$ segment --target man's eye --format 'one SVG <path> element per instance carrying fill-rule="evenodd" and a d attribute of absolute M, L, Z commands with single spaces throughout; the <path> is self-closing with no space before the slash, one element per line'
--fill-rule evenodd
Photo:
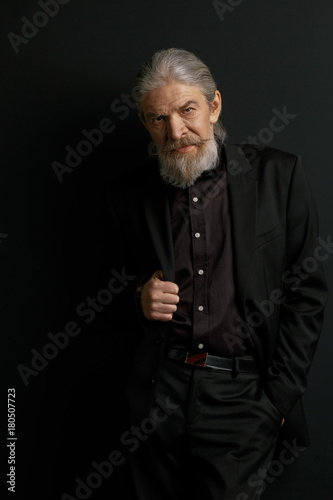
<path fill-rule="evenodd" d="M 163 116 L 161 115 L 155 117 L 151 120 L 155 123 L 158 123 L 162 121 L 163 120 Z"/>
<path fill-rule="evenodd" d="M 193 110 L 193 108 L 189 107 L 185 109 L 184 112 L 186 114 L 188 114 L 192 112 Z"/>

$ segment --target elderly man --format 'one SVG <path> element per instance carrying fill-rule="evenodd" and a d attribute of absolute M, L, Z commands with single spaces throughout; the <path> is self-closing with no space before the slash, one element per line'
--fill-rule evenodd
<path fill-rule="evenodd" d="M 106 212 L 112 232 L 108 264 L 121 273 L 122 290 L 114 296 L 108 311 L 114 328 L 124 339 L 128 372 L 127 395 L 130 430 L 121 436 L 122 446 L 127 447 L 130 470 L 137 498 L 141 500 L 165 500 L 191 498 L 210 500 L 257 500 L 266 487 L 265 479 L 279 436 L 286 438 L 285 456 L 290 459 L 292 447 L 307 446 L 309 442 L 301 401 L 321 327 L 326 299 L 326 287 L 321 262 L 324 258 L 318 242 L 316 212 L 300 157 L 270 148 L 247 145 L 237 146 L 227 143 L 225 130 L 220 122 L 221 96 L 207 66 L 192 53 L 179 49 L 160 50 L 140 68 L 135 85 L 139 117 L 151 136 L 150 152 L 152 159 L 148 165 L 112 182 L 107 191 Z"/>

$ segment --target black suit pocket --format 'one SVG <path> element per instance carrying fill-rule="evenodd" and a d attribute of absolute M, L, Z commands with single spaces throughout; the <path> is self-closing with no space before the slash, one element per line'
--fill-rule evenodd
<path fill-rule="evenodd" d="M 256 235 L 255 244 L 255 248 L 261 247 L 265 244 L 270 242 L 279 237 L 282 233 L 281 223 L 268 231 L 264 233 L 257 236 Z"/>

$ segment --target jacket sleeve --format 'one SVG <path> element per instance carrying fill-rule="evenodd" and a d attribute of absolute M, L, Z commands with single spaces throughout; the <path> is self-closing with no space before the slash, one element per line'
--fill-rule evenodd
<path fill-rule="evenodd" d="M 273 403 L 279 410 L 283 416 L 287 415 L 304 392 L 307 384 L 307 375 L 310 368 L 322 327 L 324 309 L 327 298 L 327 289 L 322 263 L 327 257 L 327 252 L 321 246 L 318 237 L 318 225 L 316 209 L 313 197 L 303 169 L 301 158 L 298 157 L 293 170 L 288 197 L 287 212 L 287 227 L 285 272 L 282 277 L 283 287 L 285 300 L 281 306 L 278 335 L 272 362 L 267 372 L 266 384 L 268 393 Z"/>

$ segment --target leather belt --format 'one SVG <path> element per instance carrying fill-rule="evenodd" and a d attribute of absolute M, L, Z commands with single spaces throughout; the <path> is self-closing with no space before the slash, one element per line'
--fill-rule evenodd
<path fill-rule="evenodd" d="M 171 348 L 166 350 L 166 357 L 182 362 L 200 367 L 211 368 L 231 372 L 233 376 L 237 376 L 237 372 L 258 374 L 261 372 L 260 367 L 255 358 L 252 356 L 237 357 L 227 358 L 211 355 L 206 352 L 200 352 L 186 351 L 184 350 Z"/>

